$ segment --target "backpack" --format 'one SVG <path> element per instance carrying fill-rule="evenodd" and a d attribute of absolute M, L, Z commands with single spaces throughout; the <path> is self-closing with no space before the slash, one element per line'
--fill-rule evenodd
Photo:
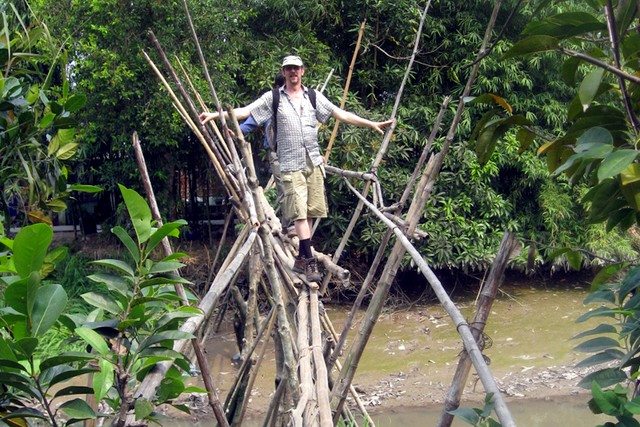
<path fill-rule="evenodd" d="M 280 98 L 280 88 L 272 88 L 272 110 L 273 114 L 271 122 L 271 129 L 272 133 L 270 134 L 271 140 L 271 144 L 274 151 L 277 149 L 277 114 Z M 312 88 L 308 88 L 308 94 L 310 102 L 314 109 L 316 109 L 316 91 Z"/>

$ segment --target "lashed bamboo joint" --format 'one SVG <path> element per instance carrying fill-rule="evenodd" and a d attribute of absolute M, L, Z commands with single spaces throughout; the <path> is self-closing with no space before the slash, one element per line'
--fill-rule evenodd
<path fill-rule="evenodd" d="M 416 227 L 454 135 L 465 104 L 461 100 L 441 152 L 431 154 L 431 148 L 450 98 L 445 98 L 422 155 L 400 200 L 387 207 L 383 206 L 383 192 L 376 173 L 390 143 L 395 123 L 387 132 L 368 172 L 353 172 L 328 165 L 327 172 L 342 176 L 359 200 L 348 229 L 333 256 L 315 252 L 317 258 L 327 271 L 321 287 L 291 270 L 297 250 L 297 238 L 290 239 L 281 233 L 281 225 L 273 208 L 268 202 L 257 179 L 250 145 L 245 141 L 232 109 L 228 109 L 228 120 L 221 114 L 221 129 L 213 122 L 205 127 L 198 121 L 198 112 L 208 110 L 201 96 L 196 92 L 187 75 L 182 78 L 190 84 L 185 87 L 152 32 L 150 37 L 163 64 L 164 74 L 145 52 L 145 58 L 169 94 L 176 109 L 202 145 L 232 204 L 235 215 L 245 225 L 199 305 L 205 315 L 191 319 L 183 326 L 183 330 L 196 331 L 207 322 L 224 292 L 235 292 L 235 298 L 227 298 L 227 304 L 235 300 L 245 324 L 242 340 L 242 365 L 222 408 L 210 378 L 205 379 L 211 404 L 220 425 L 241 425 L 253 386 L 269 337 L 273 338 L 276 356 L 276 388 L 263 425 L 332 426 L 342 417 L 351 425 L 357 425 L 356 419 L 345 405 L 346 395 L 350 392 L 369 426 L 374 426 L 352 384 L 358 364 L 404 254 L 409 253 L 434 289 L 444 307 L 457 324 L 464 344 L 466 358 L 462 370 L 468 372 L 469 361 L 474 365 L 486 390 L 495 393 L 496 411 L 503 426 L 515 426 L 514 422 L 487 367 L 472 331 L 410 240 L 423 238 L 427 235 Z M 319 300 L 332 277 L 344 286 L 349 284 L 351 273 L 339 265 L 340 256 L 365 206 L 387 226 L 388 230 L 341 333 L 337 334 Z M 345 357 L 344 367 L 339 361 L 356 312 L 377 275 L 378 267 L 394 234 L 396 240 L 376 287 L 359 332 Z M 394 119 L 417 51 L 423 25 L 430 5 L 430 0 L 423 11 L 411 59 L 398 93 L 392 115 Z M 151 397 L 169 366 L 163 363 L 141 385 L 136 396 Z M 219 112 L 223 111 L 212 82 L 185 2 L 185 8 L 195 43 L 216 108 Z M 245 301 L 239 291 L 231 291 L 242 267 L 249 263 L 249 297 Z M 486 49 L 500 4 L 497 0 L 479 55 Z M 271 303 L 271 312 L 262 319 L 257 306 L 259 292 Z M 472 69 L 462 97 L 468 95 L 477 71 L 478 60 Z M 502 255 L 494 273 L 496 285 L 506 264 Z M 364 189 L 358 193 L 350 183 L 350 179 L 365 180 Z M 363 23 L 349 73 L 353 70 L 364 27 Z M 457 406 L 456 395 L 452 394 L 447 409 Z M 407 212 L 403 214 L 404 205 L 409 199 L 412 190 L 414 195 Z M 372 186 L 374 203 L 370 203 L 366 197 Z M 176 350 L 181 351 L 187 343 L 176 343 Z M 263 342 L 256 360 L 253 353 Z M 484 314 L 475 317 L 484 322 Z M 324 157 L 329 158 L 330 148 Z"/>

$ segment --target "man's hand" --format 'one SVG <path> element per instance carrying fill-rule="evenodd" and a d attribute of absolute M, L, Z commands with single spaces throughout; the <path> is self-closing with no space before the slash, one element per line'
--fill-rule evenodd
<path fill-rule="evenodd" d="M 385 134 L 383 129 L 389 126 L 394 123 L 395 123 L 395 119 L 391 119 L 386 121 L 378 122 L 372 122 L 371 128 L 375 130 L 381 134 Z"/>
<path fill-rule="evenodd" d="M 218 118 L 219 115 L 218 112 L 202 112 L 198 116 L 202 124 L 205 124 L 211 120 Z"/>

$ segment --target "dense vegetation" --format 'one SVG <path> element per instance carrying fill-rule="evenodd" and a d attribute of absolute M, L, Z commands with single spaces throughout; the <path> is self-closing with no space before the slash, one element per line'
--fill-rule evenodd
<path fill-rule="evenodd" d="M 141 135 L 163 210 L 172 218 L 187 216 L 184 197 L 178 193 L 178 171 L 192 171 L 201 180 L 211 176 L 204 156 L 192 156 L 200 151 L 140 54 L 142 49 L 152 52 L 146 33 L 152 29 L 167 51 L 182 65 L 205 98 L 209 98 L 185 18 L 182 2 L 118 1 L 79 2 L 38 0 L 31 3 L 36 13 L 65 44 L 69 74 L 75 90 L 87 94 L 87 105 L 76 114 L 82 125 L 80 150 L 86 160 L 76 165 L 77 179 L 102 186 L 105 190 L 97 216 L 109 223 L 116 223 L 117 182 L 138 186 L 137 171 L 130 154 L 129 142 L 134 129 Z M 323 82 L 332 67 L 336 71 L 327 88 L 329 97 L 338 103 L 360 22 L 367 22 L 346 108 L 368 117 L 382 118 L 388 116 L 411 50 L 422 6 L 414 2 L 302 2 L 264 2 L 226 2 L 223 11 L 215 1 L 188 2 L 221 101 L 237 106 L 248 102 L 267 87 L 284 53 L 296 52 L 308 61 L 305 83 L 312 86 Z M 522 154 L 511 132 L 487 160 L 481 164 L 469 142 L 474 126 L 489 108 L 475 104 L 468 109 L 420 227 L 428 234 L 420 249 L 432 266 L 471 269 L 486 267 L 505 228 L 517 231 L 524 244 L 521 267 L 527 256 L 539 265 L 558 247 L 587 248 L 600 255 L 615 258 L 632 256 L 633 251 L 626 238 L 602 239 L 603 231 L 584 222 L 584 206 L 578 201 L 583 190 L 549 176 L 534 150 L 543 141 L 538 138 L 530 149 Z M 399 126 L 380 174 L 388 203 L 398 199 L 427 137 L 443 96 L 459 94 L 490 13 L 485 2 L 442 1 L 431 5 L 417 60 L 399 110 Z M 548 79 L 543 71 L 559 68 L 562 60 L 549 54 L 524 60 L 502 58 L 533 12 L 532 6 L 520 7 L 519 2 L 506 2 L 497 24 L 505 26 L 490 55 L 483 60 L 474 95 L 490 92 L 500 95 L 513 107 L 513 113 L 523 115 L 547 134 L 558 134 L 567 124 L 565 103 L 573 97 L 571 87 L 558 79 Z M 352 170 L 367 170 L 380 139 L 366 130 L 343 126 L 329 162 Z M 350 219 L 354 203 L 340 180 L 330 180 L 331 215 L 318 230 L 323 249 L 331 252 Z M 354 233 L 360 237 L 349 245 L 344 261 L 371 256 L 383 229 L 375 218 L 363 217 Z M 328 140 L 330 126 L 322 132 Z M 505 21 L 515 8 L 511 21 Z"/>

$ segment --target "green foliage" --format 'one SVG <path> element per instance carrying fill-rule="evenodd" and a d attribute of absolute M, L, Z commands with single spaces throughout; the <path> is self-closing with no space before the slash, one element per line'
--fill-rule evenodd
<path fill-rule="evenodd" d="M 183 355 L 173 350 L 173 343 L 178 340 L 191 339 L 192 335 L 178 330 L 182 321 L 201 312 L 195 308 L 181 305 L 174 288 L 175 284 L 190 283 L 173 273 L 184 265 L 177 260 L 184 254 L 176 254 L 157 260 L 152 259 L 153 252 L 164 237 L 177 236 L 179 228 L 186 223 L 182 220 L 168 223 L 159 227 L 152 217 L 149 207 L 141 196 L 132 190 L 119 186 L 136 235 L 134 239 L 119 225 L 111 230 L 126 248 L 131 262 L 113 259 L 105 259 L 92 262 L 100 269 L 88 278 L 104 286 L 109 292 L 87 292 L 80 296 L 98 311 L 93 321 L 76 328 L 75 332 L 92 350 L 98 359 L 100 371 L 93 377 L 93 391 L 97 400 L 105 399 L 122 420 L 129 412 L 118 408 L 135 408 L 136 419 L 154 419 L 153 405 L 169 402 L 186 390 L 181 373 L 189 370 L 189 362 Z M 153 402 L 144 402 L 133 398 L 133 388 L 155 364 L 162 361 L 170 361 L 175 363 L 162 383 Z"/>
<path fill-rule="evenodd" d="M 579 363 L 580 367 L 604 366 L 589 374 L 579 382 L 582 387 L 591 389 L 592 398 L 589 402 L 589 407 L 593 413 L 609 415 L 618 419 L 616 425 L 638 425 L 634 415 L 639 414 L 640 398 L 630 391 L 640 371 L 640 346 L 639 342 L 640 328 L 638 320 L 640 316 L 640 295 L 637 291 L 640 286 L 640 267 L 636 266 L 629 268 L 626 263 L 611 264 L 597 275 L 592 284 L 592 292 L 585 298 L 585 303 L 599 304 L 598 308 L 592 309 L 576 320 L 581 323 L 589 319 L 601 319 L 602 323 L 575 336 L 574 339 L 584 340 L 574 349 L 591 355 Z"/>
<path fill-rule="evenodd" d="M 50 34 L 46 25 L 30 15 L 22 16 L 14 6 L 1 11 L 3 27 L 0 32 L 0 65 L 2 72 L 0 80 L 0 206 L 4 212 L 8 206 L 17 207 L 30 221 L 51 223 L 48 212 L 58 212 L 66 209 L 69 196 L 73 190 L 86 191 L 98 191 L 94 186 L 73 186 L 69 184 L 70 175 L 69 162 L 76 156 L 80 143 L 76 136 L 77 123 L 73 116 L 85 105 L 86 96 L 71 91 L 66 73 L 66 55 L 56 39 Z M 27 26 L 23 20 L 33 18 L 33 22 Z"/>
<path fill-rule="evenodd" d="M 42 356 L 44 347 L 48 345 L 47 334 L 58 322 L 68 325 L 73 325 L 72 319 L 64 314 L 67 304 L 67 294 L 61 285 L 48 282 L 44 280 L 52 270 L 52 265 L 64 252 L 48 250 L 53 234 L 51 227 L 44 224 L 35 224 L 21 229 L 14 239 L 3 239 L 4 251 L 0 252 L 0 283 L 4 288 L 3 305 L 0 309 L 0 375 L 3 385 L 0 395 L 2 418 L 36 418 L 45 419 L 56 426 L 54 407 L 62 402 L 61 397 L 85 394 L 91 391 L 85 387 L 64 386 L 53 394 L 51 390 L 65 381 L 95 371 L 87 364 L 94 358 L 87 353 L 65 352 L 50 356 Z M 78 420 L 97 417 L 93 410 L 78 412 L 74 409 L 85 401 L 76 398 L 62 403 L 59 408 L 68 418 Z M 38 402 L 43 410 L 33 408 L 32 402 Z"/>
<path fill-rule="evenodd" d="M 490 416 L 494 409 L 495 404 L 493 400 L 493 393 L 488 393 L 485 398 L 485 403 L 483 408 L 459 408 L 448 412 L 473 426 L 480 427 L 501 427 L 500 423 L 496 421 Z"/>
<path fill-rule="evenodd" d="M 585 182 L 591 189 L 582 200 L 590 206 L 588 220 L 593 223 L 605 222 L 608 230 L 618 226 L 625 230 L 637 222 L 640 209 L 638 180 L 637 149 L 638 120 L 637 116 L 638 84 L 622 76 L 636 74 L 640 67 L 637 60 L 640 47 L 637 34 L 631 26 L 639 11 L 635 2 L 617 3 L 612 9 L 616 46 L 612 47 L 603 4 L 571 2 L 565 8 L 530 22 L 523 32 L 524 37 L 506 53 L 505 58 L 516 57 L 542 51 L 553 51 L 566 55 L 561 76 L 573 89 L 573 98 L 566 109 L 567 128 L 556 137 L 549 138 L 537 151 L 546 156 L 549 170 L 557 174 L 565 174 L 572 183 Z M 614 68 L 605 68 L 604 63 L 614 63 Z"/>

